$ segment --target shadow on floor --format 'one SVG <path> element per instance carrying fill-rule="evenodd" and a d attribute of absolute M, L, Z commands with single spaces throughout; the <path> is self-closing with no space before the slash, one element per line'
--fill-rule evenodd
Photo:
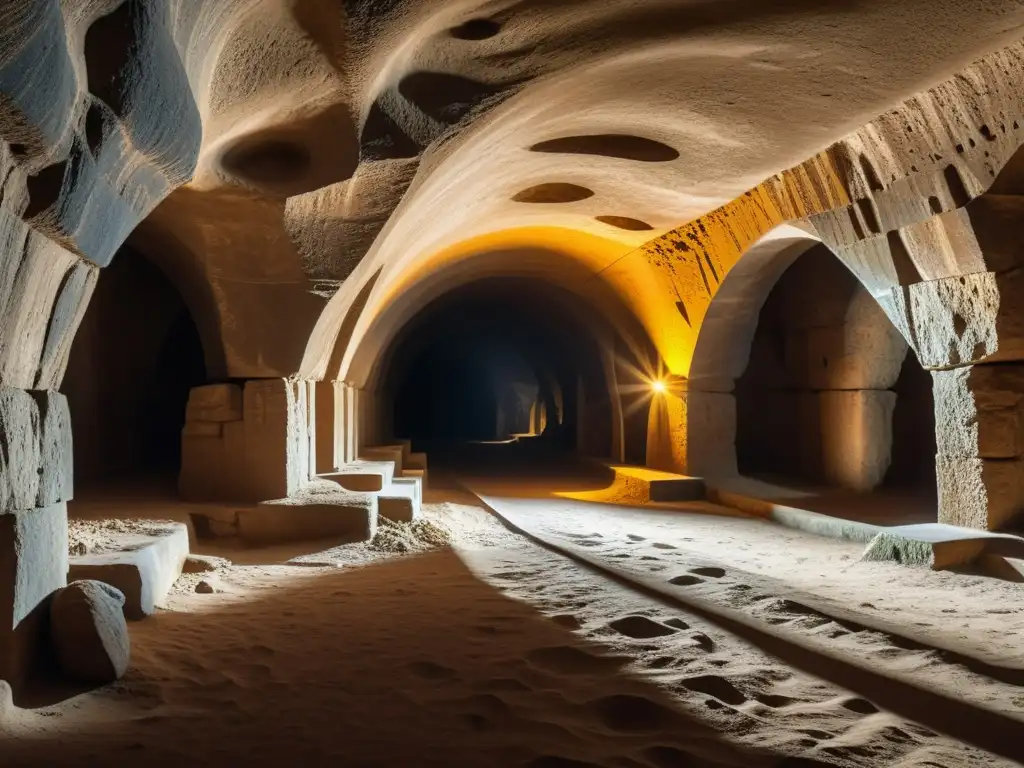
<path fill-rule="evenodd" d="M 582 766 L 825 766 L 805 758 L 786 758 L 731 745 L 654 686 L 623 671 L 627 658 L 610 658 L 528 607 L 475 578 L 454 552 L 445 551 L 336 572 L 275 568 L 250 576 L 246 594 L 187 597 L 189 612 L 165 612 L 132 626 L 133 658 L 129 674 L 117 685 L 78 697 L 42 713 L 17 715 L 23 727 L 5 735 L 4 766 L 238 765 L 259 766 L 346 764 L 352 766 L 529 766 L 533 768 L 578 768 Z"/>

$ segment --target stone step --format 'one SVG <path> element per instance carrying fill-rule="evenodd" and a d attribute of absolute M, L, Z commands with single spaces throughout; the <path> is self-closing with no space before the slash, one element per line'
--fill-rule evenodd
<path fill-rule="evenodd" d="M 694 501 L 706 499 L 706 488 L 702 478 L 691 477 L 638 466 L 612 464 L 607 466 L 615 473 L 615 484 L 626 489 L 631 497 L 636 496 L 639 501 L 663 502 Z"/>
<path fill-rule="evenodd" d="M 896 526 L 880 529 L 870 542 L 861 559 L 868 561 L 894 561 L 905 565 L 928 567 L 934 570 L 942 570 L 970 564 L 984 557 L 1019 558 L 1024 555 L 1024 539 L 1008 534 L 1001 534 L 935 523 Z"/>
<path fill-rule="evenodd" d="M 380 462 L 381 461 L 390 461 L 394 463 L 394 472 L 395 476 L 401 476 L 404 464 L 404 456 L 406 451 L 404 445 L 382 445 L 365 447 L 360 452 L 360 459 L 368 461 Z"/>
<path fill-rule="evenodd" d="M 421 485 L 421 491 L 426 489 L 428 486 L 428 470 L 424 468 L 422 469 L 406 469 L 402 474 L 401 478 L 414 478 L 419 480 Z"/>
<path fill-rule="evenodd" d="M 122 533 L 110 532 L 109 537 L 117 549 L 69 557 L 68 581 L 94 580 L 109 584 L 124 593 L 126 601 L 123 610 L 127 619 L 136 620 L 150 616 L 164 600 L 181 572 L 184 561 L 189 554 L 188 527 L 183 523 L 169 521 L 156 523 L 146 530 Z"/>
<path fill-rule="evenodd" d="M 396 474 L 394 461 L 380 461 L 356 460 L 340 467 L 336 471 L 318 476 L 321 478 L 333 482 L 347 490 L 355 492 L 377 493 L 387 487 L 392 481 Z"/>
<path fill-rule="evenodd" d="M 427 470 L 428 466 L 428 458 L 426 452 L 414 452 L 406 455 L 404 459 L 403 466 L 404 470 L 415 469 Z"/>
<path fill-rule="evenodd" d="M 253 508 L 238 511 L 238 526 L 239 536 L 246 545 L 263 545 L 329 539 L 338 543 L 355 543 L 371 540 L 376 533 L 379 497 L 369 494 L 347 494 L 348 499 L 324 497 L 319 498 L 284 499 L 260 503 Z"/>
<path fill-rule="evenodd" d="M 378 514 L 382 517 L 397 522 L 411 522 L 420 516 L 421 508 L 419 496 L 419 488 L 415 482 L 402 482 L 403 478 L 397 478 L 387 490 L 378 495 Z"/>
<path fill-rule="evenodd" d="M 418 503 L 422 504 L 423 496 L 423 478 L 416 476 L 404 476 L 399 478 L 395 478 L 392 482 L 392 486 L 409 486 L 414 488 L 414 494 Z"/>

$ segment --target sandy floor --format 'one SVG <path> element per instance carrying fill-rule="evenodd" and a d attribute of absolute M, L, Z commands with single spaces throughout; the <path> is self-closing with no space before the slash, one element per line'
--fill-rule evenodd
<path fill-rule="evenodd" d="M 358 547 L 292 556 L 253 550 L 216 574 L 219 594 L 174 593 L 166 611 L 132 626 L 133 658 L 130 672 L 119 684 L 30 711 L 18 710 L 2 722 L 1 765 L 255 765 L 624 767 L 821 765 L 944 768 L 1011 765 L 877 709 L 860 697 L 798 672 L 695 617 L 670 609 L 507 531 L 468 496 L 428 506 L 428 514 L 454 535 L 453 548 L 400 556 Z M 668 519 L 664 513 L 603 508 L 565 501 L 539 515 L 551 534 L 645 572 L 697 578 L 687 587 L 799 634 L 824 636 L 838 627 L 772 595 L 798 589 L 918 629 L 1008 662 L 1019 659 L 1023 588 L 1002 582 L 857 563 L 850 545 L 774 529 L 775 540 L 738 518 Z M 1024 708 L 1020 687 L 982 677 L 866 632 L 826 636 L 852 654 L 869 653 L 881 665 L 925 675 L 1006 712 Z"/>

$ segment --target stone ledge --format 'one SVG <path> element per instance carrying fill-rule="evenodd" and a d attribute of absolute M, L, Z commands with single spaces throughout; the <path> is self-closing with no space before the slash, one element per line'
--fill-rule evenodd
<path fill-rule="evenodd" d="M 372 494 L 349 492 L 330 482 L 320 480 L 305 488 L 294 497 L 240 505 L 214 504 L 194 505 L 190 514 L 197 537 L 201 539 L 233 539 L 247 546 L 265 546 L 277 544 L 330 539 L 338 543 L 356 543 L 370 540 L 376 532 L 378 513 L 378 497 Z"/>
<path fill-rule="evenodd" d="M 391 461 L 370 461 L 358 460 L 346 464 L 331 473 L 320 475 L 320 479 L 332 482 L 344 489 L 352 492 L 373 493 L 380 492 L 391 483 L 395 475 L 395 464 Z"/>
<path fill-rule="evenodd" d="M 165 598 L 181 572 L 185 560 L 189 553 L 188 527 L 182 523 L 168 522 L 155 524 L 151 532 L 114 533 L 109 536 L 120 546 L 117 550 L 71 557 L 69 564 L 69 580 L 94 580 L 103 582 L 120 590 L 125 596 L 124 612 L 127 619 L 136 620 L 152 615 Z"/>
<path fill-rule="evenodd" d="M 944 570 L 973 563 L 984 556 L 1024 555 L 1024 539 L 1014 536 L 990 533 L 941 524 L 916 524 L 883 529 L 872 539 L 862 556 L 862 561 L 891 561 L 911 566 L 928 567 L 934 570 Z"/>
<path fill-rule="evenodd" d="M 614 472 L 616 485 L 622 485 L 631 496 L 642 502 L 696 501 L 706 498 L 706 491 L 703 479 L 642 467 L 626 465 L 607 465 Z"/>

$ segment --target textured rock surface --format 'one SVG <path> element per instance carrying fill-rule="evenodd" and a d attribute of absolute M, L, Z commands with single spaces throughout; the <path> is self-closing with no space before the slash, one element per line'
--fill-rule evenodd
<path fill-rule="evenodd" d="M 81 682 L 103 684 L 119 679 L 127 670 L 130 656 L 130 641 L 126 622 L 122 612 L 125 597 L 115 588 L 98 581 L 78 581 L 70 584 L 56 593 L 50 607 L 50 628 L 51 640 L 60 666 L 67 675 Z"/>
<path fill-rule="evenodd" d="M 19 688 L 41 642 L 49 595 L 65 585 L 68 565 L 67 505 L 61 503 L 45 508 L 0 512 L 0 619 L 5 630 L 0 632 L 0 679 L 8 680 L 15 689 Z"/>

